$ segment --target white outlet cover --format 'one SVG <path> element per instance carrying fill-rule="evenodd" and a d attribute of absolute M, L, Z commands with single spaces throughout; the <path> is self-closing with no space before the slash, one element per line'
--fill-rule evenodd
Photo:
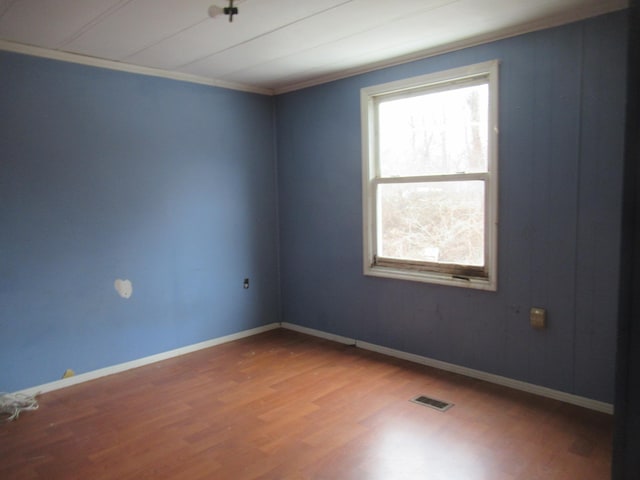
<path fill-rule="evenodd" d="M 132 284 L 130 280 L 126 279 L 124 280 L 120 279 L 116 279 L 114 283 L 114 288 L 122 298 L 129 299 L 132 294 Z"/>

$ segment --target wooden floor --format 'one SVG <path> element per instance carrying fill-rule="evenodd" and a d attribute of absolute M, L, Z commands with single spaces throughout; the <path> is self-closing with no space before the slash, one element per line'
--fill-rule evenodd
<path fill-rule="evenodd" d="M 534 479 L 601 480 L 610 478 L 612 420 L 610 416 L 357 349 L 281 329 L 42 395 L 38 411 L 22 413 L 18 421 L 0 425 L 0 479 L 186 479 L 414 479 L 469 480 Z M 456 403 L 454 407 L 443 413 L 408 401 L 420 393 Z"/>

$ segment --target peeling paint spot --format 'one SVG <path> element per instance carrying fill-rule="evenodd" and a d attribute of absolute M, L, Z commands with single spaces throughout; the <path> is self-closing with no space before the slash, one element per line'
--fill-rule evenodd
<path fill-rule="evenodd" d="M 114 283 L 115 289 L 122 298 L 129 299 L 132 294 L 132 284 L 130 280 L 126 279 L 124 280 L 120 279 L 116 279 Z"/>

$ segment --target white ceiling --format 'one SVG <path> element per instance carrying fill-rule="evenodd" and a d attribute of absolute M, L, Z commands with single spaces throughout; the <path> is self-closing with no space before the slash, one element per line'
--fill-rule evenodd
<path fill-rule="evenodd" d="M 125 69 L 130 65 L 141 67 L 148 73 L 161 74 L 267 93 L 287 91 L 383 66 L 597 15 L 627 7 L 629 0 L 235 0 L 239 13 L 230 23 L 226 15 L 208 16 L 209 6 L 228 6 L 228 0 L 0 0 L 0 48 L 82 62 L 80 55 L 119 63 L 102 65 Z"/>

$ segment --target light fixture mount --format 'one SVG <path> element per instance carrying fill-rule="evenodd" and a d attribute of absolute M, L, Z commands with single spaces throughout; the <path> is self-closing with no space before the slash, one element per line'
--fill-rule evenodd
<path fill-rule="evenodd" d="M 234 6 L 234 0 L 229 0 L 229 6 L 224 8 L 223 12 L 224 14 L 229 16 L 229 22 L 233 22 L 233 16 L 238 14 L 238 8 Z"/>
<path fill-rule="evenodd" d="M 218 16 L 223 14 L 229 16 L 229 22 L 233 22 L 233 17 L 239 13 L 239 9 L 235 5 L 242 2 L 244 0 L 229 0 L 229 7 L 221 7 L 215 4 L 209 7 L 208 13 L 211 18 L 215 18 Z"/>

